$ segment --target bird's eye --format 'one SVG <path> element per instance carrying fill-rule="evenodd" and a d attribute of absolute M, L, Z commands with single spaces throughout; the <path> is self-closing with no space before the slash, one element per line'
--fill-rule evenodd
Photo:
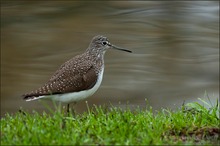
<path fill-rule="evenodd" d="M 102 44 L 105 45 L 108 43 L 105 41 L 103 41 Z"/>

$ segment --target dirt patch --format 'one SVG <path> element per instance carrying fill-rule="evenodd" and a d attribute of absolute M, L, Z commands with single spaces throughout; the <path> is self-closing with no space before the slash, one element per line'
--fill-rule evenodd
<path fill-rule="evenodd" d="M 186 128 L 184 128 L 178 132 L 176 130 L 172 130 L 163 134 L 163 138 L 167 139 L 168 140 L 174 140 L 176 142 L 180 141 L 184 142 L 189 141 L 193 141 L 195 143 L 202 143 L 202 141 L 210 141 L 210 143 L 214 144 L 218 144 L 220 142 L 220 138 L 219 136 L 220 132 L 220 128 L 212 127 L 205 127 L 201 128 L 194 128 L 193 130 L 189 130 Z"/>

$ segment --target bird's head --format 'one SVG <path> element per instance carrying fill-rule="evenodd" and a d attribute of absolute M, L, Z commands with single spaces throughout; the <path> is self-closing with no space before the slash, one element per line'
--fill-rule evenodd
<path fill-rule="evenodd" d="M 90 44 L 88 49 L 90 49 L 88 50 L 94 52 L 92 53 L 96 52 L 96 54 L 103 54 L 109 49 L 115 49 L 128 52 L 132 53 L 130 52 L 132 51 L 125 49 L 121 48 L 111 44 L 107 38 L 108 37 L 106 37 L 99 35 L 94 37 L 93 38 Z"/>

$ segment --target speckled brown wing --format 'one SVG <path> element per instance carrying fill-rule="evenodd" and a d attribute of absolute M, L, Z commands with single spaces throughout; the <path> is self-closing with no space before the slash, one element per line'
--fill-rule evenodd
<path fill-rule="evenodd" d="M 38 89 L 27 94 L 24 94 L 23 96 L 25 100 L 30 100 L 39 96 L 48 95 L 58 94 L 74 92 L 91 89 L 95 84 L 98 78 L 98 74 L 95 70 L 95 68 L 91 61 L 89 60 L 86 61 L 79 58 L 75 58 L 74 60 L 69 60 L 58 69 L 46 84 Z"/>

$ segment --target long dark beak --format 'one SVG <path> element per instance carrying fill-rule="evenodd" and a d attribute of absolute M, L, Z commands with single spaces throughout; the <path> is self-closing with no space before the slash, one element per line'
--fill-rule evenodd
<path fill-rule="evenodd" d="M 122 48 L 116 46 L 109 43 L 108 45 L 112 47 L 114 49 L 123 51 L 127 52 L 132 53 L 132 51 Z"/>

